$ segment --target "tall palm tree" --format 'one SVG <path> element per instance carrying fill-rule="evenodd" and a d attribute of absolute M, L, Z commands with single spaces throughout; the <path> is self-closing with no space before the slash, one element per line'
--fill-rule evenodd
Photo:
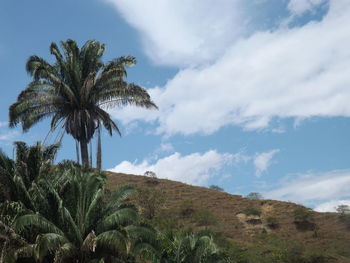
<path fill-rule="evenodd" d="M 55 58 L 55 63 L 51 64 L 39 56 L 30 56 L 26 65 L 26 70 L 33 78 L 26 89 L 20 93 L 16 102 L 9 107 L 10 128 L 20 123 L 24 132 L 44 118 L 51 117 L 51 131 L 60 126 L 80 144 L 81 159 L 84 166 L 89 166 L 88 144 L 93 137 L 96 130 L 102 126 L 112 135 L 113 131 L 120 135 L 120 130 L 105 109 L 117 106 L 134 105 L 146 108 L 157 108 L 150 97 L 146 90 L 133 83 L 128 83 L 124 80 L 127 75 L 126 68 L 135 64 L 136 58 L 129 56 L 116 58 L 106 64 L 101 59 L 105 49 L 105 45 L 97 41 L 89 40 L 80 49 L 75 41 L 69 39 L 60 43 L 63 54 L 55 42 L 50 45 L 50 52 Z"/>
<path fill-rule="evenodd" d="M 32 197 L 41 205 L 34 211 L 21 212 L 7 229 L 0 224 L 0 235 L 6 236 L 7 243 L 3 245 L 5 250 L 3 257 L 9 262 L 17 262 L 20 258 L 33 259 L 37 262 L 106 262 L 138 262 L 137 259 L 143 258 L 144 252 L 154 251 L 155 237 L 155 231 L 150 227 L 140 223 L 138 211 L 134 205 L 127 202 L 127 198 L 136 190 L 130 186 L 123 186 L 109 194 L 104 189 L 105 179 L 104 175 L 83 173 L 78 169 L 65 169 L 64 173 L 69 173 L 69 177 L 62 174 L 46 184 L 41 184 L 39 193 L 32 193 Z M 18 240 L 15 247 L 6 244 Z"/>

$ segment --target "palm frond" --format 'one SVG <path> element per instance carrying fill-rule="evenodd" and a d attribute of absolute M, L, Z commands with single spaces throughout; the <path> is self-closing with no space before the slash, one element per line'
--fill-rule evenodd
<path fill-rule="evenodd" d="M 65 243 L 55 251 L 54 261 L 52 262 L 57 263 L 63 263 L 67 262 L 67 259 L 71 259 L 76 257 L 78 249 L 71 243 Z"/>
<path fill-rule="evenodd" d="M 68 242 L 68 241 L 65 236 L 60 235 L 55 233 L 45 233 L 47 234 L 39 235 L 37 236 L 34 248 L 34 253 L 36 258 L 41 262 L 44 258 L 45 257 L 53 253 L 54 252 L 64 244 Z"/>
<path fill-rule="evenodd" d="M 16 230 L 14 231 L 20 232 L 30 230 L 33 226 L 40 230 L 43 233 L 55 233 L 59 235 L 64 236 L 64 234 L 61 229 L 60 229 L 51 222 L 39 214 L 27 214 L 29 215 L 24 215 L 16 219 L 12 227 Z"/>
<path fill-rule="evenodd" d="M 129 224 L 133 224 L 138 222 L 139 217 L 138 213 L 135 209 L 131 208 L 121 208 L 123 209 L 119 209 L 113 213 L 102 220 L 102 221 L 98 227 L 98 229 L 103 231 L 104 230 L 112 229 L 115 227 L 121 226 L 125 226 Z"/>
<path fill-rule="evenodd" d="M 112 251 L 116 253 L 127 253 L 128 251 L 128 246 L 127 237 L 123 234 L 120 232 L 116 230 L 110 230 L 112 231 L 107 231 L 100 234 L 96 237 L 97 245 L 98 249 L 104 250 L 106 249 Z"/>

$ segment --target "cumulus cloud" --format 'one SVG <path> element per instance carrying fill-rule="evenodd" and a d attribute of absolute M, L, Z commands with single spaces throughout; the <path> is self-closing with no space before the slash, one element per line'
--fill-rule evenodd
<path fill-rule="evenodd" d="M 259 177 L 268 169 L 272 162 L 272 159 L 274 155 L 280 151 L 279 149 L 275 149 L 270 151 L 258 154 L 256 156 L 253 161 L 256 172 L 255 173 L 256 176 Z"/>
<path fill-rule="evenodd" d="M 330 1 L 328 12 L 321 21 L 313 21 L 301 27 L 277 29 L 273 31 L 261 31 L 231 42 L 223 47 L 216 47 L 225 53 L 221 55 L 209 49 L 213 46 L 204 41 L 201 47 L 191 48 L 192 44 L 184 43 L 190 47 L 185 53 L 198 57 L 197 66 L 184 68 L 177 73 L 164 87 L 156 87 L 148 91 L 161 110 L 152 112 L 129 108 L 113 111 L 113 115 L 125 124 L 138 119 L 158 124 L 157 132 L 168 135 L 180 133 L 186 135 L 198 133 L 210 135 L 226 125 L 240 125 L 247 129 L 260 129 L 268 127 L 272 118 L 286 118 L 291 117 L 302 119 L 317 116 L 350 116 L 350 81 L 349 77 L 350 73 L 350 35 L 347 28 L 350 23 L 350 2 L 346 0 Z M 180 30 L 167 29 L 167 23 L 155 23 L 155 28 L 146 23 L 143 24 L 145 28 L 139 30 L 144 38 L 151 38 L 159 26 L 174 34 L 170 38 L 163 36 L 156 41 L 157 53 L 162 53 L 160 46 L 167 47 L 174 56 L 184 59 L 176 46 L 168 45 L 167 41 L 191 41 L 186 35 L 195 35 L 197 31 L 211 39 L 210 30 L 206 33 L 197 28 L 202 23 L 198 16 L 193 16 L 193 20 Z M 154 17 L 153 12 L 145 12 L 140 19 L 135 12 L 143 12 L 143 6 L 136 7 L 136 1 L 123 1 L 115 0 L 116 5 L 126 17 L 128 13 L 137 23 L 141 23 L 144 16 Z M 164 16 L 169 15 L 176 21 L 192 15 L 182 13 L 174 7 L 171 11 L 164 9 Z M 225 35 L 235 34 L 235 27 L 223 24 Z M 212 63 L 205 63 L 207 57 L 197 53 L 203 52 L 216 58 Z M 225 5 L 221 3 L 214 6 L 226 10 Z M 208 6 L 208 1 L 204 1 L 204 6 Z M 176 5 L 177 1 L 171 4 Z"/>
<path fill-rule="evenodd" d="M 285 179 L 277 189 L 276 189 L 263 194 L 268 198 L 289 201 L 313 205 L 324 203 L 324 207 L 329 207 L 331 203 L 326 203 L 332 200 L 344 200 L 350 198 L 349 186 L 350 184 L 350 170 L 338 170 L 322 173 L 312 173 L 290 176 Z M 321 207 L 315 209 L 325 209 Z"/>
<path fill-rule="evenodd" d="M 140 163 L 124 161 L 108 171 L 142 175 L 147 171 L 152 171 L 156 173 L 158 178 L 164 178 L 196 185 L 206 185 L 210 178 L 218 174 L 219 171 L 227 165 L 233 164 L 242 160 L 239 154 L 218 153 L 216 150 L 211 150 L 205 153 L 194 153 L 183 156 L 178 152 L 158 160 L 154 163 L 150 163 L 145 160 Z"/>
<path fill-rule="evenodd" d="M 148 0 L 146 5 L 143 0 L 105 0 L 116 7 L 128 23 L 140 31 L 141 35 L 146 51 L 155 63 L 175 65 L 190 65 L 204 63 L 208 62 L 221 55 L 228 45 L 239 35 L 241 26 L 238 4 L 239 0 L 217 0 L 214 5 L 211 0 L 189 0 L 183 1 L 161 0 Z"/>
<path fill-rule="evenodd" d="M 289 5 L 288 3 L 288 8 L 292 13 L 296 15 L 300 15 L 308 11 L 310 11 L 324 3 L 328 2 L 328 0 L 290 0 Z"/>

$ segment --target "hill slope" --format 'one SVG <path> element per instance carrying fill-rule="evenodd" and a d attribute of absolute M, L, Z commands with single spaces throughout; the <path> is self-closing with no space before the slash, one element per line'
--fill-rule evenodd
<path fill-rule="evenodd" d="M 148 189 L 154 192 L 163 192 L 165 197 L 165 202 L 162 208 L 163 211 L 170 211 L 173 213 L 170 217 L 175 218 L 181 209 L 190 209 L 190 212 L 203 211 L 199 215 L 199 219 L 204 218 L 204 223 L 198 225 L 191 215 L 182 214 L 184 225 L 199 229 L 206 227 L 210 227 L 213 231 L 219 232 L 243 248 L 252 245 L 255 241 L 263 235 L 271 237 L 275 237 L 281 240 L 289 240 L 296 241 L 306 246 L 314 246 L 317 250 L 321 250 L 338 259 L 338 262 L 350 262 L 350 235 L 349 224 L 339 219 L 339 214 L 333 213 L 327 213 L 309 212 L 311 219 L 304 222 L 295 222 L 295 210 L 303 207 L 293 203 L 270 200 L 256 200 L 244 198 L 240 196 L 212 190 L 207 188 L 194 186 L 163 179 L 152 179 L 148 177 L 123 174 L 119 173 L 106 172 L 108 176 L 108 186 L 111 190 L 120 184 L 133 184 L 140 189 Z M 205 219 L 209 217 L 216 217 L 215 223 Z M 246 215 L 250 212 L 254 214 L 260 211 L 261 215 Z M 262 238 L 260 242 L 265 242 Z"/>

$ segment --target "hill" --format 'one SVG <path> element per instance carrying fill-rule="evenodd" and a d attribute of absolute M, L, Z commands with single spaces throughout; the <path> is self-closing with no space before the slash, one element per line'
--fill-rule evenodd
<path fill-rule="evenodd" d="M 262 250 L 256 253 L 269 253 L 276 250 L 281 251 L 287 248 L 299 249 L 307 253 L 321 254 L 327 257 L 326 261 L 316 260 L 311 262 L 350 262 L 350 221 L 348 217 L 341 218 L 338 213 L 320 213 L 312 211 L 294 203 L 271 200 L 258 200 L 244 198 L 240 196 L 212 190 L 207 188 L 189 185 L 164 179 L 157 179 L 144 176 L 140 176 L 117 173 L 107 172 L 108 178 L 108 186 L 111 190 L 120 184 L 133 184 L 145 194 L 137 199 L 142 202 L 142 198 L 152 198 L 143 203 L 154 205 L 155 212 L 149 219 L 165 218 L 167 222 L 157 220 L 161 227 L 166 227 L 175 221 L 181 228 L 191 228 L 196 230 L 209 229 L 220 234 L 238 247 L 243 249 L 257 247 Z M 157 204 L 157 197 L 165 199 Z M 144 206 L 144 211 L 149 208 Z M 150 197 L 153 192 L 154 196 Z"/>

